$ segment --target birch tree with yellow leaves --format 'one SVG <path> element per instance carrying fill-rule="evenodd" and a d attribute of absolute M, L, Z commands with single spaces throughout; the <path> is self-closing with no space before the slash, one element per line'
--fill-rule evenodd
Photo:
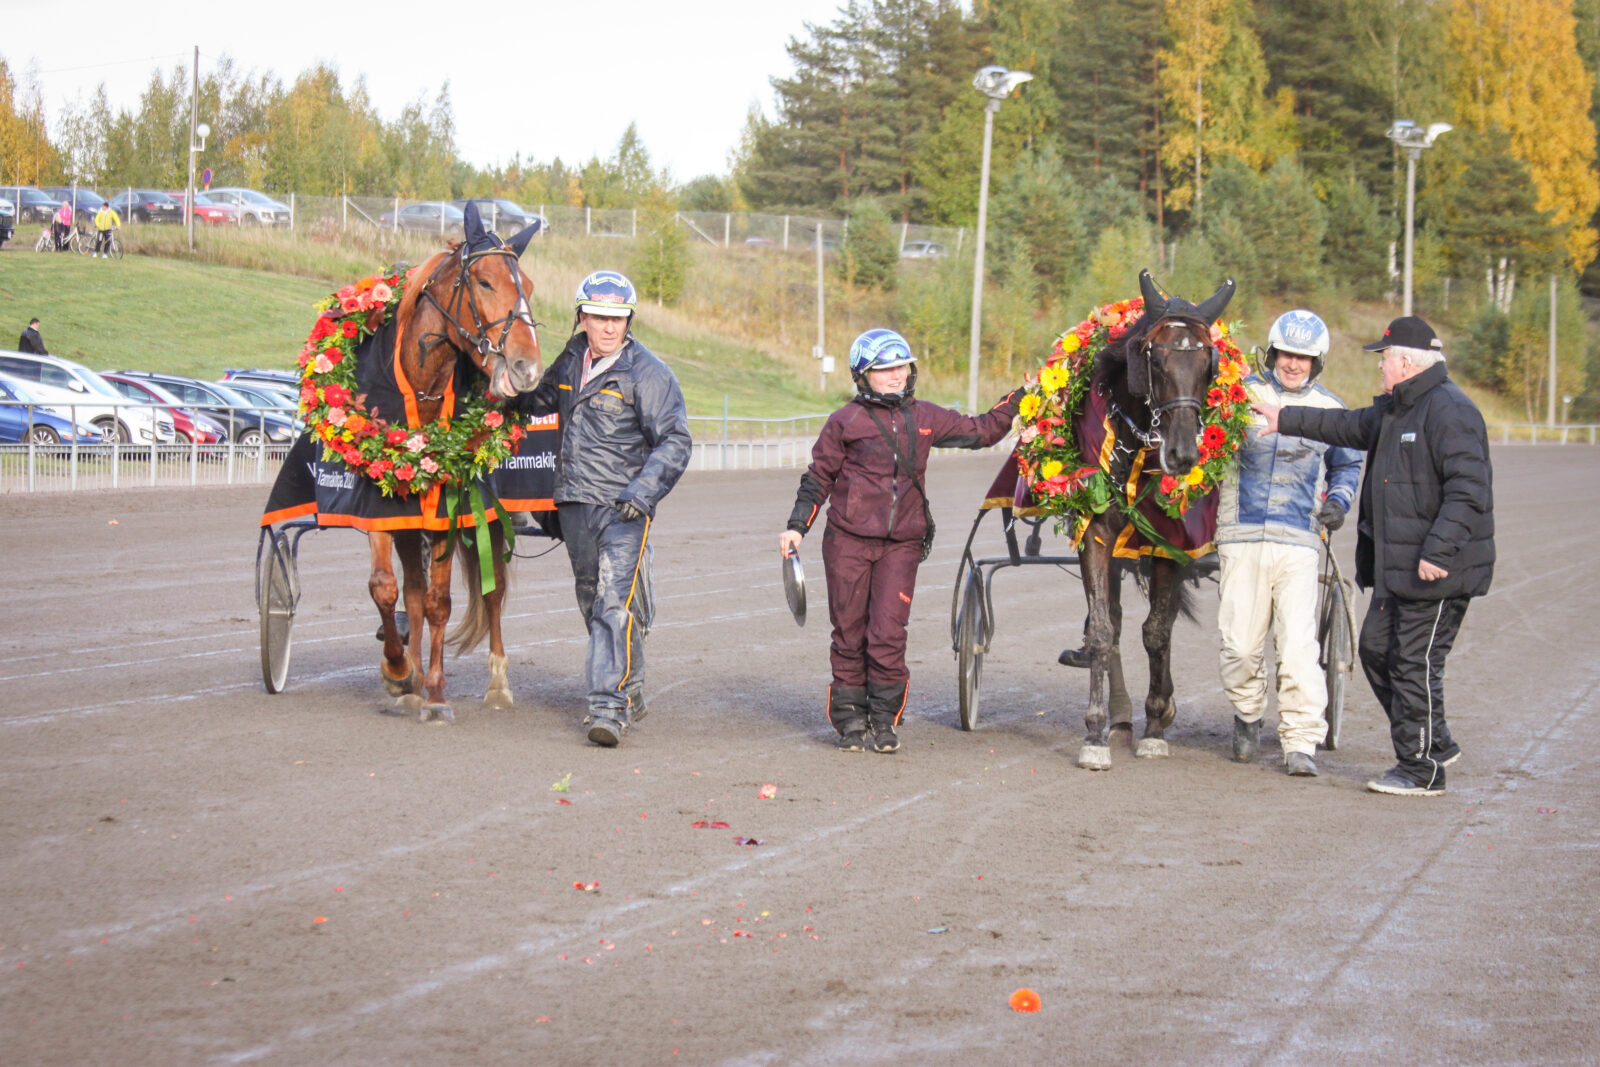
<path fill-rule="evenodd" d="M 1446 31 L 1447 51 L 1456 58 L 1451 83 L 1456 123 L 1483 134 L 1497 127 L 1509 133 L 1512 155 L 1526 164 L 1538 191 L 1537 208 L 1549 212 L 1552 223 L 1566 230 L 1565 247 L 1571 269 L 1581 272 L 1595 257 L 1598 237 L 1592 220 L 1600 203 L 1600 177 L 1596 173 L 1596 128 L 1588 119 L 1594 80 L 1579 58 L 1572 0 L 1453 0 Z"/>

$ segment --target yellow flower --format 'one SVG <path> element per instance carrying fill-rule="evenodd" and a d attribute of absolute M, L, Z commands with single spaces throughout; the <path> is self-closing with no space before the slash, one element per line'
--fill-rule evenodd
<path fill-rule="evenodd" d="M 1031 420 L 1036 416 L 1042 404 L 1041 399 L 1036 395 L 1030 394 L 1023 397 L 1019 403 L 1019 413 L 1024 420 Z"/>
<path fill-rule="evenodd" d="M 1039 375 L 1041 388 L 1047 393 L 1057 393 L 1066 386 L 1070 376 L 1068 371 L 1058 364 L 1051 364 L 1042 368 Z"/>
<path fill-rule="evenodd" d="M 1203 468 L 1197 464 L 1185 475 L 1184 480 L 1185 484 L 1189 486 L 1198 486 L 1203 482 L 1205 475 Z"/>
<path fill-rule="evenodd" d="M 1081 346 L 1081 342 L 1076 333 L 1068 333 L 1062 339 L 1060 343 L 1062 351 L 1069 354 L 1078 350 Z"/>
<path fill-rule="evenodd" d="M 1050 460 L 1041 465 L 1039 472 L 1042 479 L 1048 479 L 1061 473 L 1064 468 L 1064 464 L 1058 460 Z"/>

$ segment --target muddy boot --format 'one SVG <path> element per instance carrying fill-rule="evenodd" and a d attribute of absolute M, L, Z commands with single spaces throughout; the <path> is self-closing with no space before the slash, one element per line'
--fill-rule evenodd
<path fill-rule="evenodd" d="M 1255 760 L 1259 751 L 1260 721 L 1246 722 L 1236 715 L 1233 720 L 1232 757 L 1235 762 L 1249 763 Z"/>
<path fill-rule="evenodd" d="M 1058 657 L 1058 664 L 1065 666 L 1086 669 L 1091 665 L 1090 655 L 1085 648 L 1063 650 Z"/>
<path fill-rule="evenodd" d="M 867 712 L 868 692 L 865 687 L 845 687 L 837 685 L 830 687 L 827 713 L 831 724 L 839 734 L 838 747 L 841 751 L 863 751 L 869 744 L 867 736 L 868 725 Z"/>
<path fill-rule="evenodd" d="M 896 729 L 908 696 L 908 683 L 875 684 L 870 682 L 868 687 L 869 697 L 868 716 L 873 751 L 882 754 L 890 754 L 898 751 L 900 747 Z"/>

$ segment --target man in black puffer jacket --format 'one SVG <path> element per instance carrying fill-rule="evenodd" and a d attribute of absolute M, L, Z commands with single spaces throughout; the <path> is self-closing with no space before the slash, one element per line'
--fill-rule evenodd
<path fill-rule="evenodd" d="M 1379 354 L 1385 392 L 1370 407 L 1351 411 L 1253 405 L 1274 431 L 1367 451 L 1368 456 L 1360 503 L 1357 551 L 1357 582 L 1373 592 L 1359 641 L 1359 655 L 1367 678 L 1389 718 L 1398 765 L 1367 785 L 1372 791 L 1396 795 L 1441 795 L 1445 789 L 1445 768 L 1461 754 L 1445 722 L 1442 683 L 1445 661 L 1472 597 L 1488 593 L 1495 559 L 1491 470 L 1484 421 L 1474 404 L 1449 378 L 1435 332 L 1418 316 L 1394 319 L 1382 339 L 1364 347 Z"/>

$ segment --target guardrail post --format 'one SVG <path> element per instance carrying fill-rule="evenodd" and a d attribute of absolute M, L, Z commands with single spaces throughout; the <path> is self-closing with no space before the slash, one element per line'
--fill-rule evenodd
<path fill-rule="evenodd" d="M 292 191 L 289 195 L 289 206 L 290 210 L 289 229 L 293 232 L 296 222 L 296 194 Z"/>
<path fill-rule="evenodd" d="M 786 214 L 783 218 L 783 250 L 787 251 L 789 244 L 789 229 L 790 217 Z"/>
<path fill-rule="evenodd" d="M 727 469 L 727 457 L 729 422 L 729 396 L 724 393 L 723 404 L 721 450 L 721 469 Z"/>
<path fill-rule="evenodd" d="M 585 205 L 585 236 L 592 236 L 592 207 Z"/>
<path fill-rule="evenodd" d="M 725 213 L 724 241 L 724 249 L 728 248 L 730 244 L 731 226 L 731 213 Z"/>

